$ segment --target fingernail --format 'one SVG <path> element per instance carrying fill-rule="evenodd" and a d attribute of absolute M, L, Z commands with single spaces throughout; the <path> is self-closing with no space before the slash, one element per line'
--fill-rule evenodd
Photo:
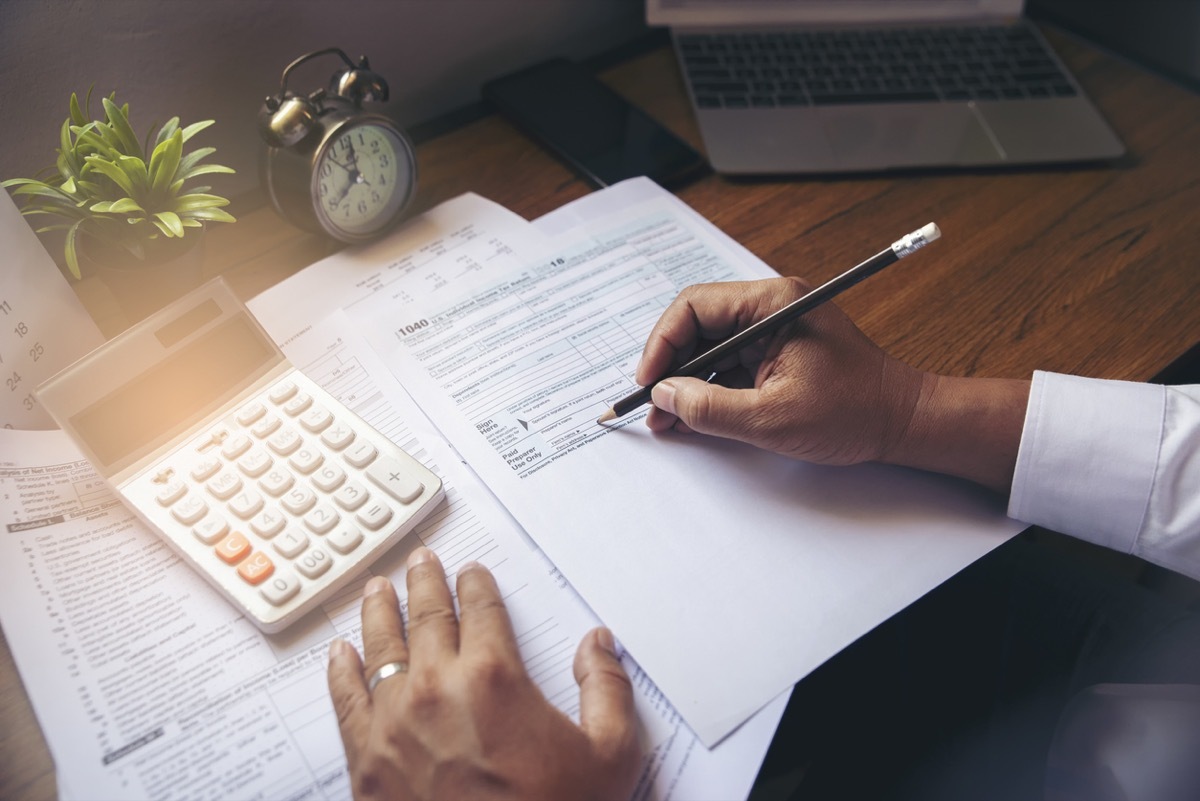
<path fill-rule="evenodd" d="M 487 569 L 482 564 L 476 561 L 469 561 L 461 566 L 458 571 L 459 574 L 476 569 Z"/>
<path fill-rule="evenodd" d="M 612 633 L 609 629 L 601 627 L 596 630 L 595 640 L 600 647 L 614 657 L 616 656 L 616 650 L 615 641 Z"/>
<path fill-rule="evenodd" d="M 373 595 L 383 591 L 389 586 L 390 582 L 385 576 L 374 576 L 366 584 L 364 588 L 364 597 Z"/>
<path fill-rule="evenodd" d="M 434 558 L 434 553 L 428 548 L 424 546 L 420 546 L 411 553 L 407 560 L 407 568 L 411 568 L 422 563 L 430 561 Z"/>
<path fill-rule="evenodd" d="M 341 639 L 334 639 L 331 643 L 329 653 L 329 658 L 331 662 L 340 660 L 349 656 L 349 650 L 351 647 L 347 642 Z"/>
<path fill-rule="evenodd" d="M 665 380 L 658 383 L 652 388 L 651 397 L 653 404 L 660 409 L 671 414 L 675 414 L 675 408 L 676 386 L 669 380 Z"/>

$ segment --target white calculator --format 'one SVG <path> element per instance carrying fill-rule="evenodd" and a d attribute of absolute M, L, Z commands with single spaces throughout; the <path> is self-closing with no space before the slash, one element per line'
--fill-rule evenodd
<path fill-rule="evenodd" d="M 280 631 L 322 602 L 426 518 L 445 494 L 439 477 L 294 368 L 220 277 L 152 315 L 39 386 L 38 398 L 122 499 L 188 563 L 265 632 Z"/>

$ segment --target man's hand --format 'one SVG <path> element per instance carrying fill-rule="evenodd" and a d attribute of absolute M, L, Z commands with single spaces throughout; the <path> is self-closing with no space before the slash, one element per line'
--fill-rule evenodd
<path fill-rule="evenodd" d="M 744 349 L 736 362 L 719 366 L 720 377 L 711 384 L 696 378 L 670 378 L 655 385 L 647 424 L 655 431 L 697 432 L 744 441 L 762 448 L 810 462 L 837 465 L 881 461 L 960 476 L 1007 494 L 1010 488 L 1030 384 L 1020 380 L 947 377 L 920 371 L 888 355 L 865 335 L 833 303 L 825 303 L 770 337 Z M 797 278 L 696 285 L 681 291 L 651 331 L 636 373 L 636 383 L 646 386 L 696 355 L 804 295 L 810 288 Z"/>
<path fill-rule="evenodd" d="M 457 573 L 458 615 L 441 564 L 431 551 L 421 546 L 408 559 L 409 624 L 406 638 L 396 594 L 389 581 L 378 576 L 367 583 L 362 611 L 365 666 L 352 646 L 338 639 L 331 646 L 328 678 L 351 773 L 355 799 L 604 799 L 627 801 L 635 785 L 640 758 L 631 684 L 614 653 L 612 635 L 605 629 L 595 629 L 581 641 L 573 667 L 580 688 L 581 722 L 578 726 L 548 703 L 525 671 L 500 592 L 489 570 L 474 562 Z M 368 690 L 368 680 L 383 666 L 394 662 L 405 667 Z"/>
<path fill-rule="evenodd" d="M 775 452 L 818 463 L 847 464 L 880 459 L 905 430 L 920 395 L 923 374 L 886 355 L 835 306 L 827 303 L 767 338 L 743 349 L 737 364 L 721 364 L 722 376 L 714 383 L 688 378 L 671 378 L 655 387 L 648 423 L 652 429 L 692 431 L 741 440 Z M 643 386 L 719 341 L 762 319 L 810 291 L 799 279 L 780 279 L 700 285 L 686 288 L 665 311 L 648 338 L 635 378 Z"/>

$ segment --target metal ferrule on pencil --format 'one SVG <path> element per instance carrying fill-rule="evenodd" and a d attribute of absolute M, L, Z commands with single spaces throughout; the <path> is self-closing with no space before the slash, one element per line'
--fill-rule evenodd
<path fill-rule="evenodd" d="M 940 230 L 935 224 L 931 223 L 918 230 L 906 235 L 892 244 L 891 249 L 898 258 L 904 258 L 940 237 Z"/>

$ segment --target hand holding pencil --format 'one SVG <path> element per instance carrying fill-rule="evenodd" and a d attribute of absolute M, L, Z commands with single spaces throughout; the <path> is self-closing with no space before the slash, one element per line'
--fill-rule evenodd
<path fill-rule="evenodd" d="M 697 377 L 710 374 L 716 366 L 742 349 L 774 334 L 791 322 L 865 279 L 939 238 L 940 230 L 934 223 L 930 223 L 894 242 L 890 246 L 821 286 L 811 290 L 780 308 L 728 334 L 726 339 L 675 369 L 669 375 L 650 372 L 650 379 L 643 383 L 641 369 L 638 377 L 640 389 L 617 402 L 596 421 L 603 424 L 623 415 L 650 401 L 654 382 L 664 377 Z M 654 331 L 661 329 L 661 321 Z"/>
<path fill-rule="evenodd" d="M 928 235 L 912 248 L 913 234 L 897 242 L 912 247 L 907 252 L 889 249 L 814 291 L 800 280 L 785 278 L 701 285 L 686 288 L 664 313 L 650 333 L 635 378 L 655 404 L 646 421 L 653 430 L 692 431 L 736 439 L 800 459 L 829 464 L 845 464 L 882 459 L 900 421 L 910 414 L 919 397 L 923 374 L 887 355 L 860 331 L 835 305 L 824 301 L 938 236 L 935 225 L 920 230 Z M 722 385 L 705 381 L 709 371 L 725 371 L 736 367 Z M 699 351 L 704 357 L 670 369 Z M 687 364 L 704 363 L 699 375 Z"/>

